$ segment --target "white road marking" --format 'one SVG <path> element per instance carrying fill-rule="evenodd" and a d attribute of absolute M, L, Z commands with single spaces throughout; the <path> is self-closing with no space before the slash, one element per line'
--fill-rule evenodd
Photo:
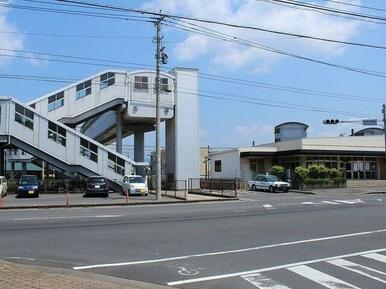
<path fill-rule="evenodd" d="M 304 277 L 326 287 L 330 289 L 360 289 L 360 288 L 353 285 L 344 281 L 329 275 L 317 270 L 307 266 L 303 265 L 302 265 L 300 266 L 299 266 L 288 268 L 288 270 Z"/>
<path fill-rule="evenodd" d="M 48 217 L 38 217 L 20 218 L 15 218 L 12 220 L 17 221 L 38 220 L 45 220 L 64 219 L 73 219 L 92 218 L 114 218 L 121 217 L 124 215 L 98 215 L 94 216 L 66 216 Z"/>
<path fill-rule="evenodd" d="M 336 259 L 338 260 L 332 260 L 327 262 L 334 265 L 348 270 L 365 276 L 373 279 L 383 283 L 386 283 L 386 273 L 383 272 L 378 270 L 349 261 L 341 259 Z"/>
<path fill-rule="evenodd" d="M 340 205 L 339 203 L 331 201 L 323 201 L 321 202 L 327 204 Z"/>
<path fill-rule="evenodd" d="M 355 199 L 353 200 L 335 200 L 333 201 L 338 202 L 346 204 L 351 204 L 366 203 L 360 199 Z"/>
<path fill-rule="evenodd" d="M 155 263 L 169 261 L 185 259 L 197 257 L 211 256 L 252 251 L 280 247 L 294 245 L 298 244 L 315 242 L 336 239 L 347 238 L 351 237 L 367 235 L 386 232 L 386 229 L 379 229 L 381 230 L 369 231 L 348 234 L 331 236 L 311 239 L 300 240 L 296 241 L 273 244 L 254 247 L 224 251 L 213 252 L 196 254 L 157 259 L 127 262 L 114 263 L 100 264 L 81 266 L 73 267 L 74 270 L 80 270 L 98 268 L 110 267 L 125 266 L 142 264 Z"/>
<path fill-rule="evenodd" d="M 271 271 L 281 269 L 287 269 L 293 267 L 311 264 L 321 262 L 323 262 L 335 259 L 352 257 L 360 255 L 373 253 L 382 252 L 386 251 L 386 248 L 373 250 L 359 252 L 348 254 L 324 258 L 305 261 L 292 263 L 259 269 L 247 271 L 231 273 L 198 278 L 182 280 L 170 282 L 166 283 L 170 286 L 173 286 L 191 283 L 195 283 L 214 280 L 229 278 L 234 277 L 254 275 L 254 274 Z M 344 287 L 339 289 L 346 288 Z"/>
<path fill-rule="evenodd" d="M 267 209 L 273 209 L 273 206 L 269 204 L 264 204 L 263 207 Z"/>
<path fill-rule="evenodd" d="M 368 258 L 381 262 L 386 263 L 386 256 L 381 254 L 371 253 L 373 254 L 367 254 L 362 256 Z"/>
<path fill-rule="evenodd" d="M 252 284 L 258 288 L 263 289 L 292 289 L 264 275 L 259 273 L 260 274 L 256 274 L 247 276 L 242 276 L 242 278 Z"/>

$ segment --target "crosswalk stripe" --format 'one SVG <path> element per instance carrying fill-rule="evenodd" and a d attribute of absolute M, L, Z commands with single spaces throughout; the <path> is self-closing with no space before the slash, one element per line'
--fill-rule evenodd
<path fill-rule="evenodd" d="M 381 262 L 386 263 L 386 256 L 381 254 L 375 253 L 369 253 L 371 254 L 366 254 L 361 256 L 364 257 L 375 260 Z"/>
<path fill-rule="evenodd" d="M 304 265 L 300 265 L 302 266 L 291 267 L 287 269 L 293 272 L 313 281 L 330 289 L 360 289 L 360 288 L 339 279 L 312 268 Z"/>
<path fill-rule="evenodd" d="M 256 287 L 262 289 L 292 289 L 264 275 L 259 273 L 259 274 L 250 275 L 246 276 L 242 276 L 242 278 L 252 284 Z"/>
<path fill-rule="evenodd" d="M 327 262 L 334 265 L 351 271 L 365 276 L 383 283 L 386 283 L 386 273 L 383 272 L 378 270 L 361 265 L 353 262 L 342 259 L 335 259 L 337 260 L 333 260 L 327 261 Z"/>

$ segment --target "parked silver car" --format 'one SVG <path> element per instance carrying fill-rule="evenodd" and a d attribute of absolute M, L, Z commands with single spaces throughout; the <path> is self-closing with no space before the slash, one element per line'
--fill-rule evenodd
<path fill-rule="evenodd" d="M 290 188 L 290 184 L 287 182 L 282 181 L 277 177 L 273 175 L 257 175 L 253 180 L 249 181 L 248 182 L 248 186 L 249 190 L 260 190 L 258 189 L 265 190 L 272 192 L 281 191 L 288 192 Z"/>
<path fill-rule="evenodd" d="M 0 176 L 0 196 L 3 197 L 7 195 L 7 192 L 8 186 L 6 178 L 4 176 Z"/>

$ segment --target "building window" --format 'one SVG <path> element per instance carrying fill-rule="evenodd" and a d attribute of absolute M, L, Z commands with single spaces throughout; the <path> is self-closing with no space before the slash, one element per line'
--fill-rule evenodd
<path fill-rule="evenodd" d="M 34 104 L 30 104 L 30 108 L 31 107 L 35 109 L 36 107 L 36 103 L 32 103 Z"/>
<path fill-rule="evenodd" d="M 115 84 L 115 73 L 109 72 L 108 73 L 102 74 L 100 77 L 100 89 L 103 89 L 107 87 Z"/>
<path fill-rule="evenodd" d="M 15 121 L 31 129 L 33 129 L 33 125 L 34 113 L 31 111 L 18 104 L 15 104 Z"/>
<path fill-rule="evenodd" d="M 90 94 L 91 94 L 91 84 L 92 84 L 91 80 L 89 80 L 87 81 L 77 85 L 76 88 L 76 99 L 79 99 L 84 97 Z"/>
<path fill-rule="evenodd" d="M 64 93 L 63 91 L 58 93 L 54 95 L 53 95 L 48 98 L 48 111 L 51 111 L 63 106 L 64 106 Z"/>
<path fill-rule="evenodd" d="M 169 87 L 169 79 L 167 78 L 160 78 L 160 91 L 163 92 L 170 92 Z M 155 79 L 155 83 L 157 83 L 156 78 Z"/>
<path fill-rule="evenodd" d="M 221 165 L 221 160 L 216 160 L 215 163 L 215 172 L 221 172 L 222 168 Z"/>
<path fill-rule="evenodd" d="M 108 167 L 113 170 L 117 173 L 121 175 L 124 175 L 125 173 L 125 161 L 119 157 L 118 157 L 112 153 L 108 153 Z"/>
<path fill-rule="evenodd" d="M 80 138 L 80 154 L 86 158 L 87 158 L 95 162 L 98 162 L 98 146 L 90 142 L 83 138 Z"/>
<path fill-rule="evenodd" d="M 148 77 L 146 76 L 135 76 L 134 79 L 134 88 L 138 90 L 148 90 Z"/>
<path fill-rule="evenodd" d="M 49 121 L 48 126 L 48 138 L 64 146 L 66 146 L 66 129 L 54 123 Z"/>

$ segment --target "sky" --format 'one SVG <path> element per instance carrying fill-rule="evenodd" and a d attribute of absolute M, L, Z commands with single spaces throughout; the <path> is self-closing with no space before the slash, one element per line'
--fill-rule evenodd
<path fill-rule="evenodd" d="M 322 137 L 348 135 L 351 129 L 360 130 L 362 126 L 350 123 L 333 126 L 322 125 L 322 120 L 329 118 L 344 120 L 360 119 L 356 114 L 381 118 L 381 107 L 386 98 L 386 79 L 336 68 L 229 42 L 163 25 L 164 45 L 170 60 L 165 70 L 177 66 L 198 68 L 201 73 L 236 78 L 244 81 L 216 81 L 207 77 L 200 78 L 200 141 L 202 146 L 223 147 L 250 146 L 254 140 L 256 144 L 272 142 L 274 125 L 293 120 L 309 124 L 308 137 Z M 151 23 L 101 17 L 88 17 L 2 7 L 0 5 L 0 74 L 17 74 L 54 77 L 61 79 L 80 79 L 108 68 L 111 61 L 102 66 L 58 62 L 52 61 L 53 57 L 44 58 L 31 52 L 41 52 L 153 65 L 155 49 L 153 41 L 155 30 Z M 386 46 L 386 22 L 378 23 L 337 17 L 301 9 L 296 9 L 259 0 L 156 0 L 152 1 L 94 0 L 96 2 L 207 19 L 344 41 L 358 42 Z M 206 28 L 294 54 L 326 62 L 386 73 L 386 50 L 368 48 L 304 39 L 245 29 L 227 27 L 210 24 L 197 24 Z M 18 80 L 0 78 L 0 95 L 13 96 L 23 101 L 28 101 L 66 85 L 62 83 Z M 330 7 L 386 17 L 386 2 L 381 0 L 340 0 L 346 3 L 380 8 L 385 11 L 370 10 L 332 2 L 315 0 L 310 2 Z M 0 4 L 6 2 L 16 5 L 58 8 L 54 5 L 20 0 L 8 1 L 0 0 Z M 230 101 L 205 97 L 206 94 L 238 100 Z M 150 133 L 146 139 L 146 145 L 154 145 L 154 137 Z M 318 90 L 326 93 L 316 95 L 304 90 Z M 282 86 L 305 89 L 300 93 Z M 304 110 L 310 107 L 316 108 L 325 112 Z M 1 49 L 20 50 L 27 51 L 19 53 Z M 144 67 L 132 65 L 126 70 Z M 57 2 L 52 0 L 46 0 L 42 2 Z M 129 139 L 125 142 L 129 144 L 133 141 Z"/>

